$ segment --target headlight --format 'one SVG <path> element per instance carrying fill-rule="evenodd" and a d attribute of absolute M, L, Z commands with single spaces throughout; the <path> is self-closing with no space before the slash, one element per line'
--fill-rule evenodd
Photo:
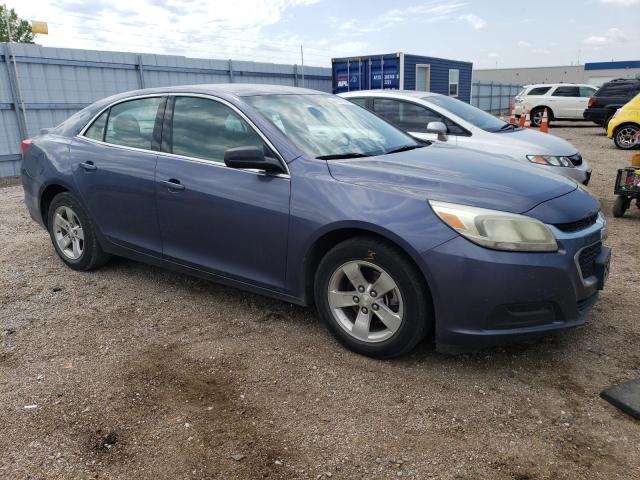
<path fill-rule="evenodd" d="M 536 155 L 527 155 L 527 158 L 530 162 L 542 165 L 546 165 L 562 167 L 573 167 L 573 164 L 569 158 L 565 156 Z"/>
<path fill-rule="evenodd" d="M 548 227 L 538 220 L 522 215 L 510 213 L 436 201 L 429 201 L 432 208 L 441 220 L 469 240 L 479 245 L 498 250 L 529 252 L 550 252 L 557 251 L 558 247 L 554 236 Z"/>

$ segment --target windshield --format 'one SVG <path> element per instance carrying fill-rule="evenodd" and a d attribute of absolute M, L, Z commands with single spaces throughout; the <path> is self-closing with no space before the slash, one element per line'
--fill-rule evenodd
<path fill-rule="evenodd" d="M 245 96 L 244 100 L 256 109 L 286 135 L 293 143 L 312 157 L 325 159 L 340 158 L 350 158 L 377 155 L 415 148 L 423 146 L 409 136 L 363 108 L 337 96 L 321 94 L 296 95 L 284 94 L 282 95 Z"/>
<path fill-rule="evenodd" d="M 492 115 L 459 100 L 450 97 L 438 95 L 428 96 L 422 99 L 441 107 L 477 127 L 489 132 L 494 132 L 502 130 L 507 123 L 498 119 Z"/>

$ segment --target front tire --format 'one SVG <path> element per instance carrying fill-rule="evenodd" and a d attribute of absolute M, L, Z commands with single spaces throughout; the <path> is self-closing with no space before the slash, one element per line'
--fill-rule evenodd
<path fill-rule="evenodd" d="M 625 124 L 617 128 L 614 134 L 614 141 L 617 147 L 624 150 L 630 150 L 638 146 L 638 135 L 640 131 L 640 127 L 637 125 L 629 124 Z"/>
<path fill-rule="evenodd" d="M 380 240 L 368 237 L 357 237 L 338 244 L 327 253 L 320 263 L 315 276 L 314 289 L 315 303 L 321 318 L 335 338 L 352 351 L 368 356 L 381 359 L 391 358 L 406 354 L 422 341 L 430 329 L 433 321 L 430 296 L 427 285 L 414 263 L 400 250 Z"/>
<path fill-rule="evenodd" d="M 66 265 L 75 270 L 84 271 L 90 270 L 102 265 L 108 261 L 110 256 L 103 251 L 98 242 L 94 228 L 84 208 L 70 192 L 63 192 L 54 197 L 48 209 L 48 228 L 52 242 L 57 254 Z"/>

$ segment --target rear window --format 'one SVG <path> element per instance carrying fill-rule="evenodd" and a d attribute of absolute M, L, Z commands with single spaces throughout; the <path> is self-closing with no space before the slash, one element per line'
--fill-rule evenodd
<path fill-rule="evenodd" d="M 622 97 L 633 96 L 633 92 L 637 92 L 640 91 L 640 81 L 615 81 L 606 83 L 597 91 L 595 95 L 600 97 L 605 96 L 618 96 Z"/>
<path fill-rule="evenodd" d="M 547 93 L 550 89 L 551 87 L 549 86 L 547 87 L 536 87 L 531 89 L 527 94 L 528 95 L 543 95 Z"/>

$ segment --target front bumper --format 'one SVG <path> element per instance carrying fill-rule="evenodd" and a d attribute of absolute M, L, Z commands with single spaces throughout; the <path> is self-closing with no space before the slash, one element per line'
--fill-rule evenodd
<path fill-rule="evenodd" d="M 555 331 L 584 325 L 587 314 L 595 302 L 607 276 L 610 249 L 602 246 L 593 257 L 593 263 L 583 278 L 579 260 L 582 252 L 594 252 L 594 246 L 601 244 L 604 220 L 600 218 L 596 224 L 576 234 L 566 234 L 552 227 L 560 248 L 556 253 L 530 253 L 495 251 L 478 246 L 462 237 L 457 237 L 426 253 L 423 260 L 428 267 L 436 320 L 435 339 L 439 351 L 468 351 L 502 343 L 516 341 Z"/>

